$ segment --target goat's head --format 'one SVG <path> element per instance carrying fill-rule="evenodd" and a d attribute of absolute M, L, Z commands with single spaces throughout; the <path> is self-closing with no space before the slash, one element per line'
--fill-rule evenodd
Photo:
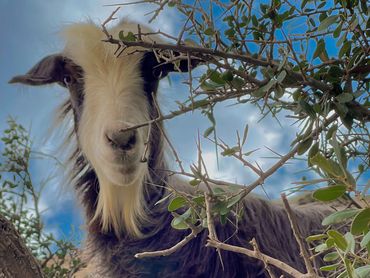
<path fill-rule="evenodd" d="M 153 52 L 143 52 L 143 49 L 127 49 L 118 59 L 115 54 L 116 46 L 101 41 L 106 37 L 100 28 L 92 24 L 75 24 L 66 29 L 64 33 L 67 43 L 63 53 L 45 57 L 26 74 L 14 77 L 10 82 L 32 85 L 40 85 L 56 83 L 69 89 L 70 101 L 74 114 L 76 132 L 80 149 L 91 166 L 96 172 L 101 187 L 98 208 L 103 219 L 112 218 L 102 226 L 119 226 L 121 214 L 126 214 L 128 209 L 124 212 L 120 208 L 118 212 L 112 212 L 114 204 L 123 200 L 113 200 L 113 195 L 117 194 L 112 188 L 122 187 L 131 188 L 140 187 L 147 176 L 148 170 L 148 163 L 141 162 L 149 136 L 150 128 L 146 126 L 136 129 L 126 130 L 131 127 L 146 122 L 158 116 L 158 111 L 154 101 L 159 79 L 167 75 L 169 71 L 175 71 L 175 66 L 171 64 L 160 64 Z M 123 22 L 110 31 L 112 35 L 117 36 L 120 29 L 135 32 L 136 25 Z M 182 60 L 176 69 L 187 71 L 187 60 Z M 110 197 L 104 196 L 104 186 L 109 187 Z M 130 203 L 140 202 L 137 196 L 136 200 L 126 200 L 126 206 Z M 132 214 L 141 214 L 141 212 L 133 212 Z M 135 199 L 134 195 L 128 198 Z M 127 51 L 134 53 L 128 55 Z"/>

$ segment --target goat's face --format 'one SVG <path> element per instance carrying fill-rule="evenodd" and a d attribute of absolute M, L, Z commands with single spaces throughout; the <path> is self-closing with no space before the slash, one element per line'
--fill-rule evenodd
<path fill-rule="evenodd" d="M 113 184 L 129 186 L 138 182 L 143 178 L 146 172 L 147 164 L 141 161 L 145 151 L 146 141 L 149 137 L 149 127 L 145 126 L 137 129 L 126 130 L 131 127 L 149 121 L 152 113 L 152 92 L 144 92 L 145 76 L 142 71 L 142 65 L 146 62 L 145 56 L 142 60 L 137 54 L 131 57 L 125 57 L 102 69 L 93 68 L 89 71 L 84 68 L 84 98 L 82 107 L 73 108 L 80 114 L 78 124 L 77 132 L 81 149 L 101 180 L 108 181 Z"/>
<path fill-rule="evenodd" d="M 100 61 L 95 57 L 94 65 L 86 65 L 82 67 L 73 60 L 62 55 L 52 55 L 45 58 L 39 63 L 26 75 L 13 78 L 12 82 L 19 82 L 34 85 L 40 85 L 53 82 L 57 82 L 61 85 L 68 88 L 70 93 L 70 102 L 73 109 L 75 122 L 75 129 L 81 150 L 96 172 L 100 179 L 116 185 L 129 186 L 137 182 L 146 172 L 147 163 L 141 160 L 150 152 L 148 143 L 150 130 L 147 126 L 129 130 L 130 127 L 147 122 L 158 114 L 153 100 L 158 83 L 153 67 L 155 59 L 152 53 L 147 53 L 117 58 L 113 56 L 110 64 L 106 64 L 108 59 Z"/>

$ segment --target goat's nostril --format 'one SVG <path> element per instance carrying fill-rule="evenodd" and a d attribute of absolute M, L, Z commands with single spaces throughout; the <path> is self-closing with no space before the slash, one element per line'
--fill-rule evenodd
<path fill-rule="evenodd" d="M 106 137 L 107 141 L 113 148 L 118 149 L 125 150 L 125 151 L 129 150 L 133 148 L 136 142 L 136 130 L 130 130 L 126 131 L 118 130 L 119 131 L 110 132 L 106 133 Z"/>

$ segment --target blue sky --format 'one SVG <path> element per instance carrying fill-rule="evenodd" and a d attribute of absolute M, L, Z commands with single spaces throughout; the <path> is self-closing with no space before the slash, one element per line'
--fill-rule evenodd
<path fill-rule="evenodd" d="M 35 149 L 56 156 L 63 128 L 53 133 L 53 121 L 56 109 L 67 96 L 66 92 L 59 86 L 29 87 L 10 85 L 6 83 L 12 76 L 24 73 L 38 61 L 46 55 L 60 51 L 63 47 L 63 42 L 59 39 L 58 32 L 64 25 L 89 19 L 99 23 L 108 17 L 114 8 L 110 7 L 103 7 L 103 4 L 116 3 L 116 1 L 101 1 L 91 0 L 80 1 L 34 0 L 30 1 L 0 0 L 0 34 L 3 39 L 0 45 L 0 59 L 1 63 L 0 76 L 0 132 L 6 127 L 6 118 L 10 115 L 16 118 L 21 124 L 30 129 Z M 256 160 L 265 169 L 275 161 L 271 159 L 266 159 L 262 157 L 274 155 L 265 146 L 269 147 L 282 154 L 289 150 L 289 143 L 295 136 L 296 128 L 291 126 L 292 122 L 281 116 L 282 128 L 270 117 L 258 123 L 260 116 L 258 110 L 251 105 L 236 106 L 230 107 L 230 102 L 219 105 L 216 110 L 216 118 L 218 125 L 218 135 L 230 145 L 234 145 L 236 141 L 235 130 L 243 131 L 245 124 L 249 124 L 249 134 L 246 150 L 260 148 L 251 161 Z M 43 208 L 47 209 L 44 215 L 46 228 L 60 236 L 69 232 L 71 224 L 78 228 L 83 224 L 79 207 L 70 186 L 63 184 L 63 169 L 57 167 L 53 161 L 33 160 L 32 173 L 37 183 L 51 175 L 57 176 L 49 184 L 41 201 Z M 166 123 L 167 130 L 184 163 L 188 165 L 196 160 L 196 139 L 198 130 L 202 133 L 210 124 L 198 113 L 190 113 Z M 254 180 L 255 176 L 236 161 L 229 158 L 222 159 L 217 167 L 213 145 L 204 140 L 203 154 L 210 173 L 213 177 L 246 184 Z M 187 98 L 187 87 L 179 81 L 187 78 L 178 74 L 172 77 L 172 86 L 165 80 L 161 83 L 159 101 L 164 111 L 169 111 L 176 107 L 173 101 Z M 288 187 L 302 175 L 296 173 L 305 169 L 305 163 L 292 163 L 268 180 L 264 186 L 271 196 L 275 196 L 282 189 Z M 178 16 L 174 10 L 167 10 L 153 23 L 153 27 L 175 35 L 182 24 L 178 24 Z M 123 7 L 118 15 L 122 17 L 129 15 L 131 19 L 145 23 L 149 18 L 143 15 L 151 8 L 147 6 Z"/>

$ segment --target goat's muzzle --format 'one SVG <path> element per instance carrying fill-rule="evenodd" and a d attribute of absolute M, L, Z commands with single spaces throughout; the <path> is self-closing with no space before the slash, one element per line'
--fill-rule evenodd
<path fill-rule="evenodd" d="M 129 151 L 134 148 L 137 141 L 137 131 L 135 130 L 130 130 L 118 129 L 120 130 L 115 130 L 107 131 L 105 134 L 106 140 L 109 145 L 115 150 L 126 151 L 124 152 Z"/>

